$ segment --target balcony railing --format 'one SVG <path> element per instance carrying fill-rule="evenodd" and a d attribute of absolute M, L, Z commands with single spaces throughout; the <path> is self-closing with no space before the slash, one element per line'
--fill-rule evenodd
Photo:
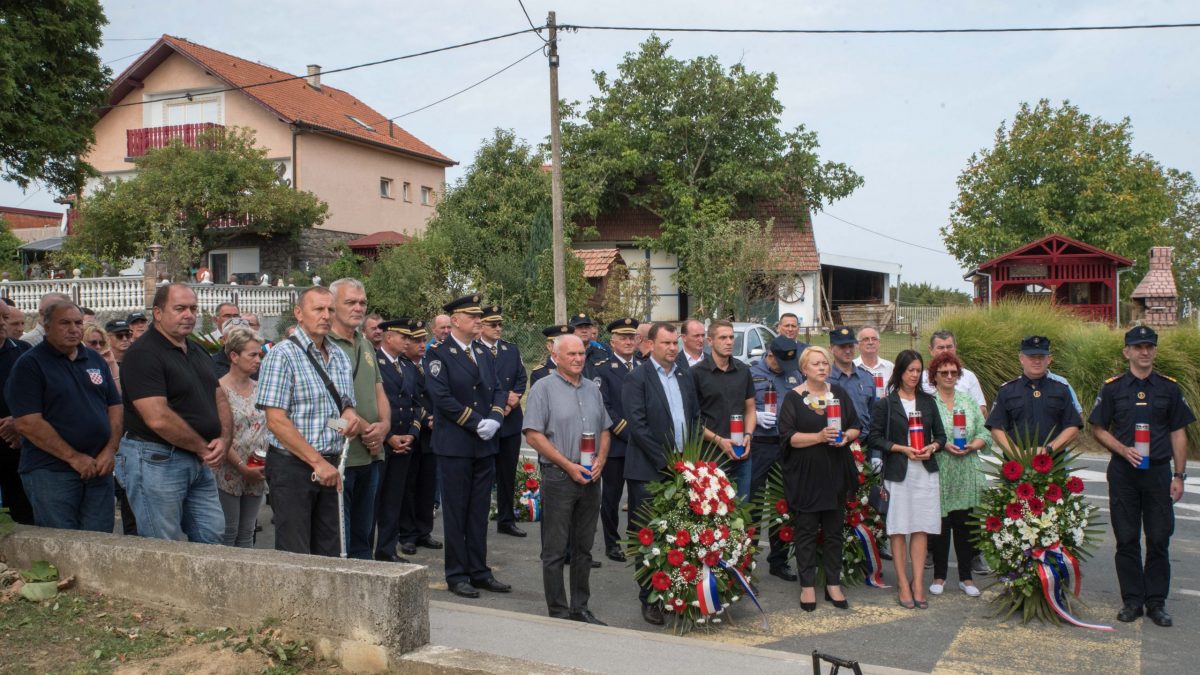
<path fill-rule="evenodd" d="M 144 156 L 148 151 L 168 146 L 173 140 L 178 139 L 187 147 L 199 147 L 199 139 L 206 132 L 213 129 L 223 129 L 223 125 L 212 123 L 198 123 L 145 128 L 127 129 L 127 157 L 131 158 Z"/>

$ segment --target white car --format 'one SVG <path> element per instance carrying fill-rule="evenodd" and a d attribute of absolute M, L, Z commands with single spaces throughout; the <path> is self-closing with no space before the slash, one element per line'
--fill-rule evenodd
<path fill-rule="evenodd" d="M 762 357 L 772 340 L 776 335 L 775 331 L 764 325 L 752 323 L 734 322 L 734 345 L 733 356 L 748 365 Z"/>

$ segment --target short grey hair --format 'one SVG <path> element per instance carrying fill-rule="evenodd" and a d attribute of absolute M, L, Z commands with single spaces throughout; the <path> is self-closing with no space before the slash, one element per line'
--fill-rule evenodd
<path fill-rule="evenodd" d="M 232 329 L 225 336 L 224 351 L 228 354 L 241 353 L 247 344 L 252 342 L 263 343 L 263 338 L 249 328 L 239 326 Z"/>
<path fill-rule="evenodd" d="M 949 339 L 957 343 L 953 332 L 949 330 L 940 330 L 931 334 L 929 342 L 930 349 L 932 348 L 935 340 L 942 340 Z"/>
<path fill-rule="evenodd" d="M 347 287 L 362 291 L 365 295 L 365 286 L 360 280 L 353 278 L 346 277 L 337 280 L 331 283 L 328 287 L 329 291 L 335 295 L 335 298 L 339 293 L 341 288 Z"/>
<path fill-rule="evenodd" d="M 80 310 L 77 304 L 68 299 L 55 299 L 41 309 L 41 317 L 43 326 L 48 326 L 57 311 L 65 307 L 72 308 Z"/>
<path fill-rule="evenodd" d="M 51 292 L 43 295 L 39 302 L 39 307 L 38 311 L 41 312 L 53 302 L 66 301 L 72 300 L 68 294 L 60 292 Z"/>
<path fill-rule="evenodd" d="M 571 339 L 577 342 L 582 346 L 583 344 L 582 339 L 573 334 L 563 334 L 555 337 L 553 343 L 553 353 L 557 354 L 562 346 L 570 339 Z"/>

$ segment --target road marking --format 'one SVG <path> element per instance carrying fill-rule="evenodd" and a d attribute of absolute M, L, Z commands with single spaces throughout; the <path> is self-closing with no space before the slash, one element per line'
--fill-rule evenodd
<path fill-rule="evenodd" d="M 1196 597 L 1200 597 L 1200 591 L 1193 590 L 1187 589 L 1181 589 L 1176 592 L 1183 595 L 1193 596 Z"/>
<path fill-rule="evenodd" d="M 1177 520 L 1200 522 L 1200 516 L 1186 516 L 1177 514 L 1173 517 Z M 1110 509 L 1102 507 L 1098 509 L 1099 512 L 1108 513 L 1110 512 Z"/>

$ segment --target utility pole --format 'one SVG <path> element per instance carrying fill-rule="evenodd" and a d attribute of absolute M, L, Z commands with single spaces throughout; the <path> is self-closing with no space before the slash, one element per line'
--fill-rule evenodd
<path fill-rule="evenodd" d="M 547 23 L 549 35 L 549 53 L 551 141 L 552 181 L 552 243 L 553 265 L 554 323 L 561 324 L 566 322 L 567 315 L 565 277 L 565 249 L 563 223 L 561 156 L 560 120 L 558 82 L 559 57 L 557 47 L 557 36 L 556 13 L 552 11 L 548 15 Z"/>

